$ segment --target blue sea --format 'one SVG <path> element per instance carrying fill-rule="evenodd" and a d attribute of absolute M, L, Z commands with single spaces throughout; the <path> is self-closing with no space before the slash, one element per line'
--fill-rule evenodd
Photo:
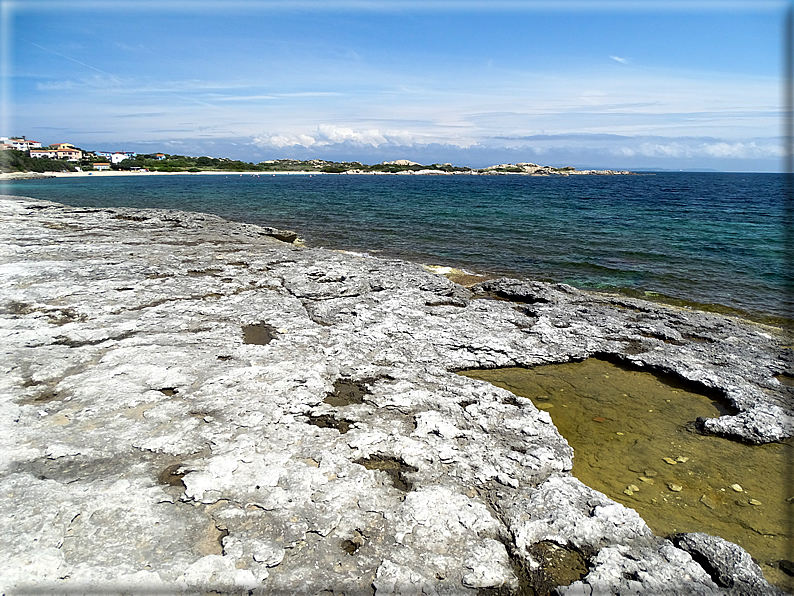
<path fill-rule="evenodd" d="M 500 176 L 210 175 L 195 175 L 63 178 L 8 182 L 0 186 L 1 193 L 34 197 L 84 207 L 168 208 L 213 213 L 225 218 L 295 230 L 308 244 L 459 268 L 476 273 L 563 282 L 579 288 L 614 292 L 708 309 L 721 310 L 770 321 L 791 316 L 793 279 L 786 258 L 786 194 L 784 174 L 658 172 L 631 176 L 585 176 L 551 177 Z"/>

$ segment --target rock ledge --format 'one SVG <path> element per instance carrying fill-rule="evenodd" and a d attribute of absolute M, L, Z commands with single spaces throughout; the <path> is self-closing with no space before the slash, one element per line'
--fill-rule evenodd
<path fill-rule="evenodd" d="M 271 231 L 203 214 L 125 209 L 81 209 L 20 197 L 0 198 L 0 300 L 3 342 L 0 384 L 0 494 L 4 500 L 1 593 L 208 593 L 477 594 L 482 588 L 514 593 L 552 588 L 538 547 L 573 553 L 587 568 L 559 594 L 723 594 L 729 584 L 776 595 L 736 546 L 707 537 L 671 541 L 654 535 L 637 514 L 570 477 L 573 453 L 545 413 L 507 391 L 453 374 L 463 368 L 538 365 L 607 354 L 638 366 L 663 370 L 724 393 L 738 414 L 701 422 L 703 429 L 753 442 L 773 441 L 792 435 L 791 396 L 776 377 L 785 373 L 789 355 L 777 330 L 715 315 L 581 292 L 567 286 L 501 279 L 467 289 L 411 263 L 367 258 L 280 242 Z M 743 563 L 735 573 L 722 563 L 727 555 Z M 514 301 L 480 299 L 491 295 L 507 297 Z"/>

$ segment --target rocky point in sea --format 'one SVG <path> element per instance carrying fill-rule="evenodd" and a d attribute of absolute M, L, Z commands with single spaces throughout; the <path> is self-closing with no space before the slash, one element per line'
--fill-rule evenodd
<path fill-rule="evenodd" d="M 789 363 L 784 341 L 773 329 L 714 314 L 577 291 L 569 286 L 501 279 L 467 289 L 412 263 L 370 258 L 293 244 L 296 235 L 201 214 L 163 210 L 89 209 L 6 195 L 0 202 L 0 305 L 2 309 L 2 371 L 0 397 L 0 528 L 0 590 L 5 594 L 145 593 L 150 594 L 544 594 L 776 594 L 747 553 L 737 546 L 707 534 L 656 537 L 637 513 L 579 482 L 571 473 L 573 452 L 545 413 L 505 390 L 454 373 L 465 368 L 540 365 L 607 354 L 646 369 L 661 370 L 723 392 L 738 413 L 700 422 L 702 430 L 760 443 L 792 436 L 792 397 L 777 379 Z M 554 561 L 567 559 L 575 573 L 563 582 L 552 572 Z M 494 294 L 511 300 L 479 299 Z"/>

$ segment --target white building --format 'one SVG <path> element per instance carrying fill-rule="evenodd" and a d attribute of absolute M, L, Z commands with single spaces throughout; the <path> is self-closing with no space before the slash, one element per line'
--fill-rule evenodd
<path fill-rule="evenodd" d="M 35 158 L 47 158 L 56 159 L 56 150 L 40 149 L 30 149 L 30 157 Z"/>
<path fill-rule="evenodd" d="M 24 137 L 14 137 L 8 138 L 4 137 L 0 137 L 0 143 L 11 145 L 15 149 L 23 151 L 28 151 L 37 148 L 41 148 L 41 143 L 39 142 L 27 139 Z"/>

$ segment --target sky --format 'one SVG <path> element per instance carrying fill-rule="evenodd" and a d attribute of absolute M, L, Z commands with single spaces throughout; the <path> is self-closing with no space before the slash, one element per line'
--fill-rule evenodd
<path fill-rule="evenodd" d="M 785 149 L 782 122 L 784 106 L 784 22 L 791 3 L 782 1 L 636 0 L 619 1 L 447 0 L 132 0 L 0 0 L 0 136 L 24 135 L 45 145 L 67 141 L 87 150 L 155 152 L 232 158 L 252 162 L 284 158 L 360 161 L 369 164 L 398 159 L 476 167 L 523 162 L 582 168 L 754 171 L 781 171 Z"/>

